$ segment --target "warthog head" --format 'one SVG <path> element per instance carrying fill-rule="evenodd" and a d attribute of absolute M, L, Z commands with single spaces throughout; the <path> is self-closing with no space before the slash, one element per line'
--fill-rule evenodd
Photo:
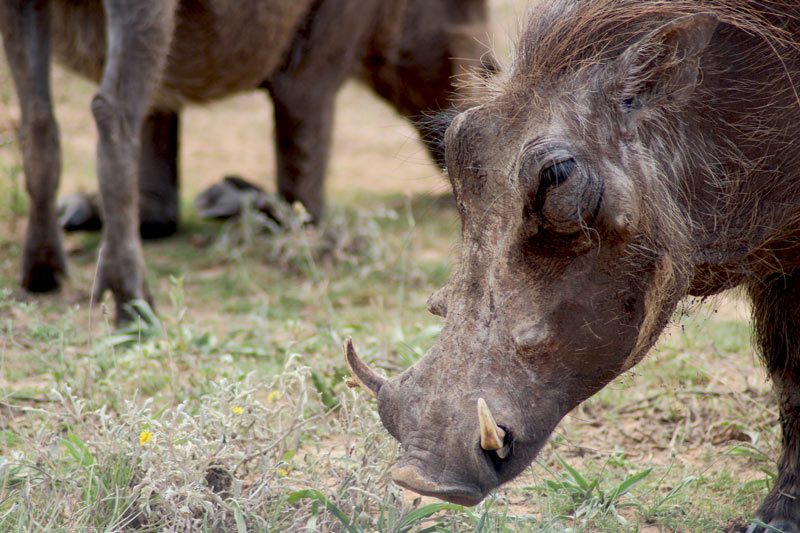
<path fill-rule="evenodd" d="M 403 454 L 392 475 L 393 481 L 416 492 L 467 505 L 477 504 L 492 489 L 518 475 L 530 464 L 562 416 L 635 364 L 653 344 L 688 287 L 688 223 L 675 202 L 673 186 L 689 164 L 672 148 L 690 140 L 691 121 L 701 72 L 700 64 L 718 26 L 718 18 L 684 2 L 678 15 L 657 17 L 620 15 L 605 22 L 589 2 L 548 1 L 536 6 L 510 74 L 496 81 L 492 93 L 477 105 L 457 115 L 446 132 L 446 164 L 462 223 L 461 261 L 449 283 L 429 299 L 429 311 L 446 319 L 436 344 L 415 364 L 393 379 L 382 378 L 358 359 L 350 343 L 346 346 L 348 362 L 354 375 L 377 399 L 380 417 L 387 430 L 402 443 Z"/>

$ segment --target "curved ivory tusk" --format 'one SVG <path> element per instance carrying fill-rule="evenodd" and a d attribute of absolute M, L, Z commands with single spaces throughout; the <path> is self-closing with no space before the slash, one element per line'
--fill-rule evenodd
<path fill-rule="evenodd" d="M 481 436 L 481 448 L 488 451 L 498 451 L 498 456 L 504 448 L 505 431 L 497 425 L 489 409 L 487 404 L 483 398 L 479 398 L 477 402 L 478 416 L 480 424 Z"/>
<path fill-rule="evenodd" d="M 354 349 L 351 338 L 347 338 L 344 344 L 345 358 L 350 371 L 360 386 L 376 398 L 381 387 L 386 382 L 386 378 L 382 377 L 375 372 L 359 358 Z"/>

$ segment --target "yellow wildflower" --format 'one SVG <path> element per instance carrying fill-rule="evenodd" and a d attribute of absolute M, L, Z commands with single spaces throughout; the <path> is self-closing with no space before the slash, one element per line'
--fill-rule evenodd
<path fill-rule="evenodd" d="M 292 204 L 292 209 L 295 215 L 299 218 L 303 218 L 308 215 L 308 213 L 304 205 L 301 202 L 297 201 Z"/>
<path fill-rule="evenodd" d="M 270 404 L 280 399 L 281 395 L 280 391 L 276 391 L 278 390 L 272 392 L 268 395 L 267 400 Z"/>
<path fill-rule="evenodd" d="M 153 438 L 153 434 L 149 431 L 145 430 L 140 433 L 139 440 L 140 446 L 144 446 L 149 443 L 152 439 Z"/>
<path fill-rule="evenodd" d="M 243 413 L 243 409 L 241 407 L 235 406 L 236 407 L 232 407 L 232 411 L 236 414 L 241 414 Z"/>
<path fill-rule="evenodd" d="M 279 468 L 275 470 L 279 475 L 283 477 L 287 477 L 288 475 L 288 471 L 282 468 Z"/>

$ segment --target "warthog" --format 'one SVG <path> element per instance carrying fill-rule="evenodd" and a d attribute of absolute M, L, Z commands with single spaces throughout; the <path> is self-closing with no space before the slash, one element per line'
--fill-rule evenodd
<path fill-rule="evenodd" d="M 287 201 L 302 201 L 314 218 L 322 216 L 323 188 L 335 94 L 347 76 L 355 73 L 423 130 L 424 114 L 446 107 L 455 89 L 453 78 L 486 58 L 485 69 L 494 67 L 479 38 L 486 33 L 486 0 L 162 0 L 158 1 L 92 0 L 1 0 L 0 30 L 22 109 L 20 135 L 30 207 L 22 264 L 22 285 L 35 292 L 56 289 L 67 269 L 59 227 L 55 196 L 59 180 L 60 160 L 58 132 L 52 109 L 49 78 L 51 52 L 61 63 L 101 84 L 90 105 L 98 128 L 97 163 L 104 231 L 94 295 L 112 290 L 121 319 L 120 304 L 149 296 L 139 235 L 140 213 L 143 234 L 160 235 L 174 232 L 178 216 L 177 182 L 178 112 L 185 103 L 209 101 L 241 91 L 262 87 L 270 93 L 275 109 L 278 191 Z M 438 149 L 441 132 L 423 136 L 435 158 L 443 159 Z"/>
<path fill-rule="evenodd" d="M 783 0 L 670 0 L 543 0 L 534 4 L 509 74 L 490 85 L 492 92 L 453 120 L 445 136 L 446 163 L 462 222 L 461 262 L 448 284 L 429 299 L 430 312 L 447 318 L 438 340 L 422 359 L 394 379 L 383 378 L 358 359 L 348 340 L 346 357 L 354 375 L 376 397 L 382 422 L 405 450 L 391 477 L 399 484 L 420 493 L 464 504 L 476 504 L 492 489 L 520 474 L 531 462 L 564 414 L 634 365 L 648 352 L 685 295 L 708 296 L 742 284 L 752 299 L 756 335 L 778 397 L 785 446 L 775 484 L 758 511 L 759 519 L 785 531 L 800 532 L 800 148 L 800 99 L 793 79 L 800 71 L 800 4 Z"/>

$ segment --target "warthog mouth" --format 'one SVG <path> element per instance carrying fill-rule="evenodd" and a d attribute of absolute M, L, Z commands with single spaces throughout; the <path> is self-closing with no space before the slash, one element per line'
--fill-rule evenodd
<path fill-rule="evenodd" d="M 394 435 L 403 444 L 404 452 L 397 467 L 392 471 L 391 478 L 396 484 L 425 496 L 430 496 L 461 505 L 473 506 L 477 504 L 494 488 L 511 476 L 510 472 L 521 465 L 513 453 L 516 445 L 512 429 L 507 425 L 498 424 L 487 403 L 482 397 L 478 397 L 474 406 L 476 418 L 467 417 L 465 426 L 456 429 L 448 442 L 460 450 L 444 457 L 437 449 L 431 449 L 431 442 L 440 445 L 440 439 L 419 428 L 415 430 L 407 428 L 405 435 Z M 344 343 L 345 357 L 353 378 L 349 385 L 361 387 L 380 401 L 386 402 L 392 391 L 393 382 L 375 372 L 358 357 L 349 338 Z M 475 424 L 474 428 L 469 427 L 471 423 Z"/>
<path fill-rule="evenodd" d="M 484 496 L 481 490 L 476 486 L 471 486 L 463 484 L 453 484 L 441 485 L 426 478 L 413 466 L 406 465 L 396 467 L 391 474 L 392 480 L 399 485 L 424 496 L 432 496 L 459 505 L 472 506 L 478 504 Z"/>

